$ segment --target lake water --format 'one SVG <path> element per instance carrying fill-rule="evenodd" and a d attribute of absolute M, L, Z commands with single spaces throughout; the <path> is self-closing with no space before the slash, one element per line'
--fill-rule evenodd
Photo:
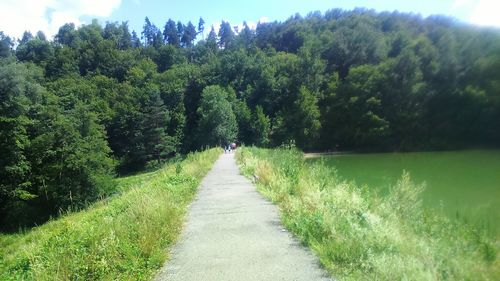
<path fill-rule="evenodd" d="M 426 183 L 426 188 L 423 194 L 423 203 L 425 207 L 429 207 L 443 212 L 450 217 L 468 221 L 496 235 L 500 234 L 500 150 L 478 151 L 428 152 L 400 153 L 352 154 L 329 156 L 322 157 L 326 164 L 334 166 L 342 178 L 350 181 L 354 181 L 359 185 L 366 185 L 371 189 L 375 189 L 383 194 L 400 178 L 404 170 L 408 171 L 412 180 L 417 183 Z M 317 157 L 308 161 L 318 161 Z"/>

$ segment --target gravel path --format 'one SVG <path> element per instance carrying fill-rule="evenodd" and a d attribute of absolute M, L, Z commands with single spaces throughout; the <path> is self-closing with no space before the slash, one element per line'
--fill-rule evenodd
<path fill-rule="evenodd" d="M 252 183 L 239 173 L 233 154 L 223 154 L 217 161 L 212 169 L 203 180 L 195 200 L 191 205 L 187 221 L 179 242 L 172 250 L 172 258 L 157 275 L 156 280 L 216 281 L 233 280 L 331 280 L 319 266 L 317 258 L 312 255 L 307 248 L 301 246 L 280 224 L 277 208 L 258 193 Z"/>

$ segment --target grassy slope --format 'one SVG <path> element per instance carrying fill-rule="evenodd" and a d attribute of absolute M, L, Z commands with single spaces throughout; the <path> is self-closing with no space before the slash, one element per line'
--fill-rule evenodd
<path fill-rule="evenodd" d="M 388 196 L 383 198 L 377 198 L 350 183 L 338 181 L 334 170 L 321 163 L 305 164 L 302 153 L 294 150 L 270 150 L 251 148 L 244 148 L 238 152 L 238 160 L 244 174 L 258 177 L 258 189 L 280 207 L 282 219 L 286 227 L 312 248 L 328 271 L 341 280 L 500 280 L 499 242 L 492 237 L 488 237 L 468 226 L 450 221 L 443 217 L 422 209 L 420 202 L 421 187 L 413 185 L 408 175 L 404 175 Z"/>
<path fill-rule="evenodd" d="M 201 179 L 208 171 L 220 153 L 220 149 L 212 149 L 204 152 L 191 154 L 182 162 L 168 165 L 159 171 L 117 180 L 121 188 L 125 190 L 122 194 L 95 204 L 87 210 L 71 214 L 57 220 L 49 222 L 24 234 L 6 235 L 0 236 L 0 280 L 143 280 L 150 279 L 158 268 L 162 266 L 168 255 L 167 249 L 175 240 L 179 233 L 187 206 L 192 199 Z"/>

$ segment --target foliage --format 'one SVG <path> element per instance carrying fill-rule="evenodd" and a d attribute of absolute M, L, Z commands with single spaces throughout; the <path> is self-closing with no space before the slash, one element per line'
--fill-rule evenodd
<path fill-rule="evenodd" d="M 157 172 L 117 179 L 119 188 L 123 193 L 112 198 L 95 203 L 88 210 L 70 214 L 24 233 L 0 236 L 0 280 L 66 280 L 70 279 L 81 280 L 150 280 L 154 274 L 164 263 L 168 256 L 168 250 L 179 235 L 184 215 L 201 179 L 208 171 L 221 152 L 217 148 L 207 151 L 188 155 L 184 161 L 171 163 Z"/>
<path fill-rule="evenodd" d="M 334 169 L 320 162 L 306 163 L 301 152 L 294 149 L 268 149 L 244 148 L 237 153 L 238 160 L 243 173 L 249 177 L 257 178 L 259 191 L 279 206 L 284 225 L 319 256 L 321 262 L 332 275 L 342 280 L 400 280 L 404 279 L 427 280 L 495 280 L 499 273 L 500 263 L 498 241 L 482 232 L 458 221 L 451 221 L 440 215 L 421 207 L 421 192 L 423 187 L 412 183 L 408 174 L 404 174 L 386 198 L 375 196 L 352 183 L 339 180 Z"/>
<path fill-rule="evenodd" d="M 198 137 L 201 145 L 213 146 L 216 145 L 223 145 L 235 141 L 238 128 L 237 127 L 236 118 L 232 110 L 231 105 L 227 99 L 227 94 L 220 86 L 208 86 L 203 90 L 199 108 L 197 112 L 200 117 L 198 132 Z"/>
<path fill-rule="evenodd" d="M 0 67 L 0 75 L 2 99 L 1 116 L 2 155 L 0 175 L 2 179 L 0 185 L 2 206 L 0 210 L 3 229 L 13 229 L 41 221 L 61 210 L 82 207 L 88 201 L 92 201 L 101 196 L 107 195 L 110 188 L 109 182 L 114 162 L 109 156 L 111 152 L 105 139 L 104 129 L 98 122 L 97 114 L 78 101 L 64 102 L 46 91 L 38 82 L 41 78 L 36 67 L 30 69 L 22 64 L 13 63 Z"/>
<path fill-rule="evenodd" d="M 205 23 L 201 18 L 197 25 L 167 19 L 162 30 L 147 18 L 142 30 L 130 32 L 127 22 L 108 22 L 103 25 L 96 21 L 77 27 L 72 23 L 61 26 L 52 42 L 42 33 L 25 33 L 15 48 L 15 41 L 0 31 L 0 145 L 0 197 L 2 222 L 15 221 L 11 228 L 43 221 L 67 208 L 80 207 L 106 194 L 112 175 L 139 171 L 150 165 L 156 165 L 180 154 L 229 141 L 266 146 L 295 145 L 304 150 L 431 150 L 500 145 L 500 81 L 497 72 L 500 61 L 500 34 L 497 29 L 478 28 L 440 16 L 423 17 L 411 14 L 380 12 L 363 9 L 348 11 L 334 9 L 324 13 L 316 12 L 303 16 L 297 14 L 282 22 L 259 23 L 254 31 L 246 24 L 238 31 L 223 20 L 217 34 L 213 25 L 207 37 L 200 39 Z M 36 218 L 27 223 L 15 217 Z"/>

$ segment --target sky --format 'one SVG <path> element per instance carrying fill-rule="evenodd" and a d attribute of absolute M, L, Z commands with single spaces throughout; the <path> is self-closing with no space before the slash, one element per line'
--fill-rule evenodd
<path fill-rule="evenodd" d="M 180 0 L 40 0 L 0 0 L 0 31 L 11 37 L 20 38 L 26 29 L 34 34 L 41 29 L 50 39 L 58 30 L 64 23 L 73 22 L 77 26 L 90 23 L 92 19 L 96 18 L 103 24 L 107 21 L 128 21 L 131 30 L 136 30 L 139 35 L 146 16 L 157 26 L 161 29 L 169 18 L 186 23 L 191 20 L 196 27 L 200 16 L 205 20 L 205 28 L 207 34 L 212 24 L 217 28 L 222 20 L 229 21 L 232 26 L 241 25 L 244 20 L 252 27 L 259 22 L 276 21 L 282 21 L 297 13 L 304 15 L 312 11 L 319 11 L 324 12 L 329 9 L 340 8 L 348 10 L 358 7 L 373 9 L 377 11 L 391 11 L 410 12 L 420 14 L 425 17 L 435 14 L 440 14 L 450 16 L 462 21 L 482 26 L 491 26 L 500 27 L 500 17 L 498 13 L 500 9 L 500 0 L 420 0 L 416 1 L 394 0 L 247 0 Z"/>

